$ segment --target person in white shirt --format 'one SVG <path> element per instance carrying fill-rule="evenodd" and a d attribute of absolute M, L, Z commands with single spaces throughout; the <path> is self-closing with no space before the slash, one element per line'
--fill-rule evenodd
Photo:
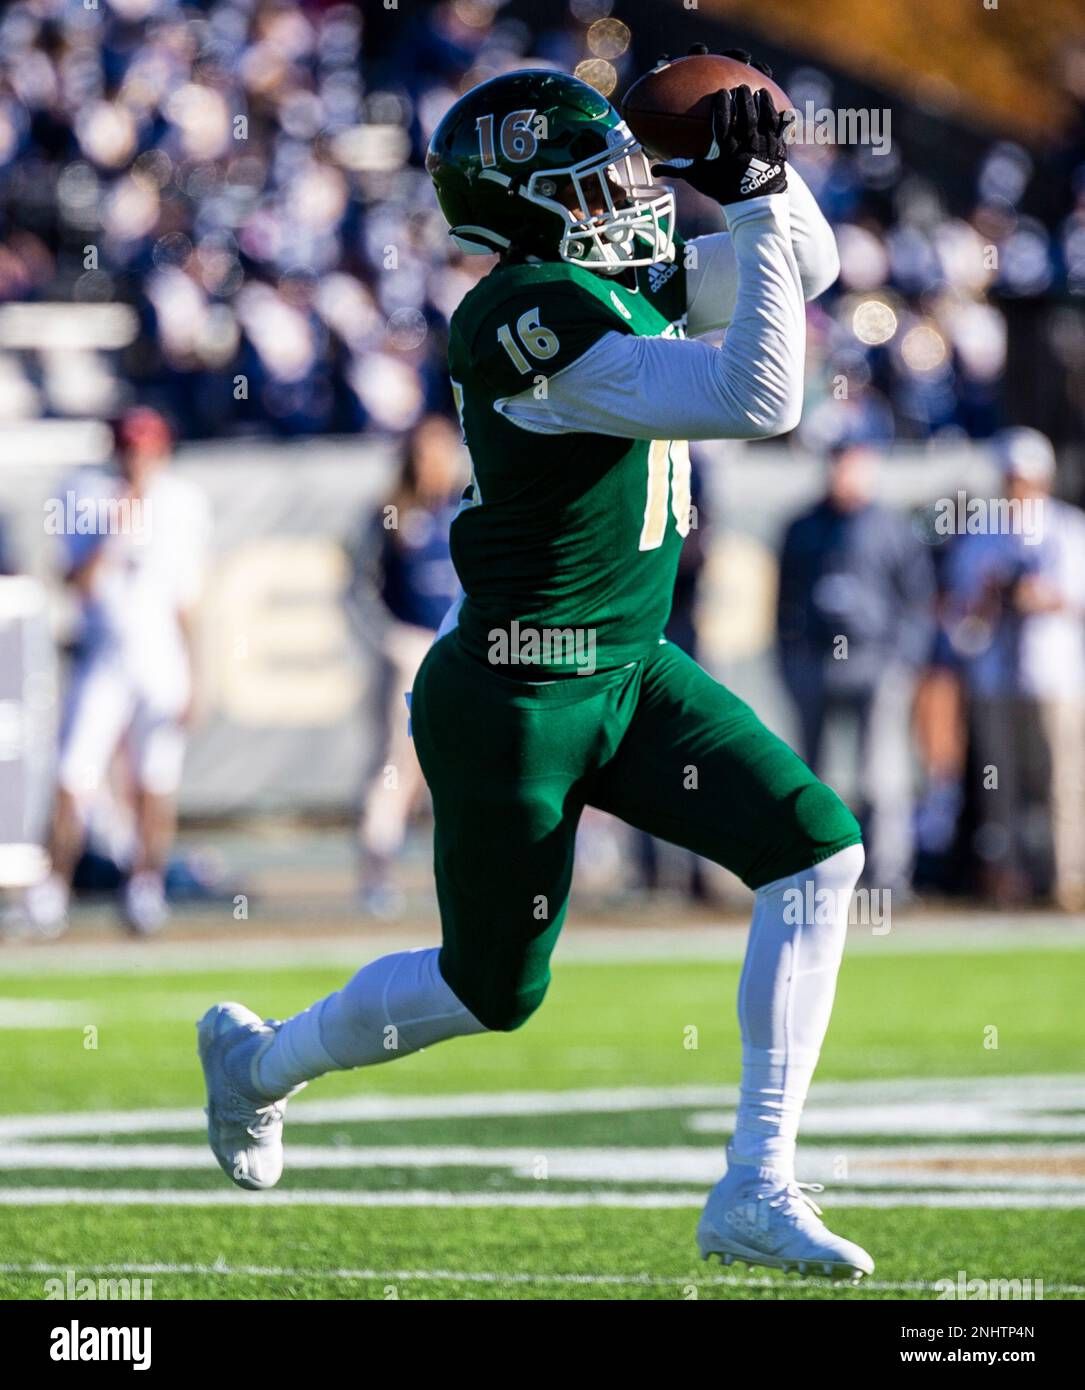
<path fill-rule="evenodd" d="M 1050 495 L 1055 476 L 1055 455 L 1049 440 L 1036 430 L 1019 428 L 1004 431 L 995 441 L 1012 495 L 1030 499 L 1043 510 L 1034 569 L 1019 582 L 1015 598 L 1021 621 L 1019 635 L 1019 681 L 1022 694 L 1036 704 L 1050 762 L 1049 802 L 1054 863 L 1054 896 L 1058 905 L 1069 911 L 1085 910 L 1085 511 Z"/>
<path fill-rule="evenodd" d="M 52 869 L 49 878 L 30 891 L 26 906 L 38 930 L 57 932 L 65 927 L 71 880 L 84 843 L 87 812 L 122 741 L 130 756 L 137 829 L 137 850 L 124 893 L 124 916 L 131 929 L 142 935 L 159 929 L 166 919 L 164 872 L 176 828 L 176 801 L 194 695 L 193 615 L 201 586 L 209 529 L 207 501 L 192 483 L 168 472 L 172 441 L 168 424 L 156 411 L 143 407 L 130 409 L 115 425 L 117 471 L 86 473 L 65 499 L 67 522 L 62 536 L 64 577 L 79 598 L 80 622 L 61 734 L 56 796 L 49 847 Z"/>
<path fill-rule="evenodd" d="M 968 696 L 970 738 L 976 772 L 979 824 L 975 839 L 987 894 L 1004 903 L 1022 902 L 1047 885 L 1047 846 L 1039 844 L 1033 806 L 1049 816 L 1054 863 L 1053 897 L 1067 911 L 1085 908 L 1085 513 L 1050 496 L 1056 470 L 1054 450 L 1047 438 L 1033 428 L 1011 428 L 997 434 L 991 444 L 1003 476 L 1004 493 L 1021 522 L 959 537 L 947 571 L 951 641 L 958 651 Z"/>

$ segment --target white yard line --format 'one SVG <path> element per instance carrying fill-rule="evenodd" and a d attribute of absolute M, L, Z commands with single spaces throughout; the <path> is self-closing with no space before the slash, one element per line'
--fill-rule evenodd
<path fill-rule="evenodd" d="M 384 1146 L 290 1144 L 287 1153 L 290 1171 L 469 1168 L 501 1171 L 520 1180 L 608 1183 L 715 1184 L 724 1169 L 723 1153 L 714 1147 L 668 1146 L 651 1147 L 589 1146 L 584 1147 L 444 1145 Z M 953 1146 L 924 1144 L 855 1149 L 843 1156 L 836 1145 L 803 1147 L 799 1166 L 803 1179 L 829 1183 L 832 1201 L 855 1189 L 936 1187 L 947 1190 L 988 1190 L 1085 1195 L 1085 1146 Z M 215 1172 L 218 1167 L 205 1144 L 145 1144 L 61 1143 L 0 1145 L 0 1172 L 55 1170 L 62 1173 L 142 1171 Z M 1082 1175 L 1044 1171 L 1057 1156 L 1077 1162 Z M 1012 1157 L 1016 1171 L 1007 1172 L 1002 1164 Z M 1031 1163 L 1033 1171 L 1019 1171 Z"/>
<path fill-rule="evenodd" d="M 724 1103 L 734 1095 L 734 1088 L 690 1086 L 686 1087 L 640 1087 L 593 1090 L 473 1093 L 436 1096 L 357 1096 L 328 1101 L 294 1103 L 290 1110 L 290 1125 L 407 1119 L 479 1118 L 590 1113 L 618 1114 L 634 1110 L 673 1109 Z M 26 1138 L 186 1131 L 205 1128 L 205 1116 L 196 1108 L 31 1115 L 0 1118 L 0 1142 Z"/>
<path fill-rule="evenodd" d="M 837 1134 L 839 1125 L 849 1133 L 956 1135 L 1013 1132 L 1031 1136 L 1047 1132 L 1067 1138 L 1085 1131 L 1085 1120 L 1079 1115 L 1046 1116 L 1043 1112 L 1085 1109 L 1085 1077 L 1068 1075 L 965 1078 L 898 1078 L 873 1081 L 815 1083 L 804 1123 L 804 1135 Z M 509 1091 L 423 1096 L 354 1096 L 325 1101 L 296 1101 L 289 1110 L 289 1131 L 304 1125 L 396 1120 L 525 1117 L 709 1108 L 691 1119 L 691 1127 L 713 1133 L 728 1122 L 722 1107 L 732 1108 L 738 1098 L 734 1086 L 627 1087 L 554 1091 Z M 92 1111 L 0 1117 L 0 1144 L 20 1140 L 202 1131 L 206 1120 L 198 1108 Z"/>
<path fill-rule="evenodd" d="M 421 1281 L 511 1285 L 556 1284 L 560 1285 L 679 1288 L 698 1287 L 766 1288 L 853 1287 L 826 1279 L 789 1277 L 786 1281 L 762 1276 L 715 1275 L 706 1277 L 573 1273 L 468 1271 L 369 1269 L 365 1268 L 312 1270 L 273 1266 L 184 1263 L 128 1263 L 79 1266 L 34 1262 L 30 1263 L 0 1263 L 0 1274 L 33 1275 L 73 1275 L 76 1279 L 91 1276 L 191 1276 L 244 1277 L 262 1279 L 314 1279 L 351 1282 L 374 1281 L 389 1283 Z M 939 1286 L 933 1281 L 884 1281 L 865 1279 L 856 1287 L 875 1292 L 935 1292 Z M 1085 1284 L 1044 1284 L 1044 1293 L 1085 1294 Z"/>
<path fill-rule="evenodd" d="M 538 1180 L 533 1191 L 505 1192 L 290 1190 L 260 1195 L 229 1188 L 157 1190 L 137 1186 L 139 1171 L 213 1173 L 213 1159 L 201 1141 L 205 1118 L 195 1109 L 88 1112 L 7 1117 L 0 1121 L 0 1172 L 52 1171 L 68 1185 L 82 1172 L 122 1174 L 118 1189 L 22 1186 L 0 1188 L 0 1205 L 236 1205 L 617 1208 L 642 1209 L 698 1206 L 725 1166 L 721 1145 L 424 1144 L 305 1143 L 306 1126 L 375 1121 L 528 1117 L 690 1110 L 683 1122 L 699 1133 L 729 1132 L 733 1089 L 697 1086 L 480 1093 L 439 1096 L 359 1096 L 299 1104 L 291 1110 L 288 1164 L 300 1171 L 458 1168 L 495 1171 Z M 807 1113 L 799 1162 L 805 1179 L 827 1182 L 832 1207 L 1085 1208 L 1085 1144 L 1081 1143 L 1084 1078 L 1040 1076 L 841 1082 L 816 1087 Z M 562 1193 L 546 1189 L 546 1180 L 593 1183 L 598 1190 Z M 1023 1142 L 959 1142 L 988 1134 L 1019 1134 Z M 875 1133 L 900 1142 L 849 1143 L 848 1135 Z M 616 1184 L 651 1183 L 664 1191 L 632 1193 Z M 155 1142 L 149 1135 L 182 1135 L 187 1142 Z M 1059 1172 L 1058 1160 L 1080 1171 Z M 1043 1134 L 1063 1142 L 1043 1143 Z"/>
<path fill-rule="evenodd" d="M 604 1191 L 581 1193 L 516 1193 L 429 1191 L 283 1190 L 257 1193 L 231 1188 L 202 1191 L 170 1189 L 13 1187 L 0 1189 L 0 1206 L 174 1206 L 183 1207 L 228 1206 L 402 1208 L 506 1208 L 551 1209 L 604 1208 L 639 1210 L 700 1208 L 704 1203 L 704 1190 L 651 1193 Z M 1032 1193 L 992 1190 L 984 1191 L 916 1191 L 904 1193 L 834 1192 L 830 1204 L 834 1209 L 852 1207 L 871 1209 L 919 1207 L 973 1209 L 1085 1209 L 1085 1193 L 1046 1192 Z"/>

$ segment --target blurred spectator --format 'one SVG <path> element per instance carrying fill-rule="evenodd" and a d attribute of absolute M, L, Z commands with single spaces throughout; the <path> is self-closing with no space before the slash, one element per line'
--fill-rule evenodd
<path fill-rule="evenodd" d="M 941 545 L 931 551 L 937 586 L 936 623 L 927 665 L 920 678 L 915 699 L 915 735 L 924 783 L 916 812 L 917 869 L 925 883 L 947 892 L 963 885 L 964 865 L 955 861 L 965 803 L 965 777 L 968 747 L 966 700 L 959 660 L 948 635 L 945 584 L 951 545 Z"/>
<path fill-rule="evenodd" d="M 61 734 L 57 789 L 50 842 L 51 875 L 28 892 L 27 908 L 34 926 L 47 933 L 64 930 L 73 875 L 85 840 L 89 811 L 122 742 L 131 756 L 138 846 L 124 892 L 124 915 L 131 929 L 142 935 L 159 929 L 166 918 L 164 871 L 174 836 L 187 723 L 194 704 L 193 611 L 200 592 L 210 518 L 204 497 L 192 483 L 168 473 L 172 437 L 164 417 L 145 407 L 128 410 L 115 426 L 116 474 L 83 473 L 54 504 L 65 578 L 79 600 L 80 622 Z"/>
<path fill-rule="evenodd" d="M 1049 440 L 1033 429 L 1010 429 L 995 437 L 995 450 L 1003 472 L 1006 498 L 1020 509 L 986 532 L 959 536 L 950 560 L 951 639 L 961 660 L 966 682 L 979 811 L 976 849 L 984 868 L 984 890 L 1005 905 L 1026 900 L 1045 889 L 1048 833 L 1054 855 L 1054 895 L 1062 907 L 1079 911 L 1085 904 L 1085 604 L 1085 513 L 1050 496 L 1056 462 Z"/>
<path fill-rule="evenodd" d="M 910 723 L 917 673 L 927 657 L 932 632 L 933 576 L 929 556 L 915 539 L 904 518 L 873 501 L 878 455 L 868 447 L 846 444 L 830 455 L 826 496 L 788 526 L 781 550 L 777 622 L 781 673 L 800 720 L 800 752 L 815 771 L 821 765 L 827 727 L 847 715 L 857 726 L 856 768 L 871 881 L 880 888 L 907 894 L 913 858 Z"/>
<path fill-rule="evenodd" d="M 9 524 L 4 515 L 0 512 L 0 576 L 12 576 L 19 573 L 19 569 L 10 540 L 10 531 Z"/>
<path fill-rule="evenodd" d="M 409 735 L 405 697 L 440 624 L 460 591 L 449 551 L 449 531 L 464 480 L 463 453 L 458 429 L 445 416 L 427 416 L 405 440 L 399 481 L 390 503 L 365 518 L 351 548 L 353 579 L 350 600 L 365 620 L 361 625 L 368 634 L 377 631 L 385 663 L 386 695 L 383 736 L 377 771 L 365 791 L 359 833 L 362 861 L 363 904 L 375 915 L 393 918 L 402 908 L 402 897 L 391 882 L 390 869 L 403 845 L 411 812 L 424 795 L 424 781 Z M 380 610 L 374 617 L 368 610 L 375 605 Z"/>

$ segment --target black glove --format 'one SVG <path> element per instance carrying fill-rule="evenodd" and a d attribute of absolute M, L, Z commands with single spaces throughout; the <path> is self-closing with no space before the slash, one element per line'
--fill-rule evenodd
<path fill-rule="evenodd" d="M 682 178 L 698 191 L 724 205 L 786 190 L 787 145 L 784 134 L 790 119 L 789 113 L 777 113 L 771 95 L 762 88 L 756 94 L 744 85 L 730 91 L 722 90 L 713 97 L 711 116 L 713 139 L 709 154 L 702 158 L 652 166 L 652 173 L 657 176 Z"/>

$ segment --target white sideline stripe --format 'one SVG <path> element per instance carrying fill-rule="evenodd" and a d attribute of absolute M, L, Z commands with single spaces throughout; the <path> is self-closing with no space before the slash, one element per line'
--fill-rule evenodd
<path fill-rule="evenodd" d="M 1046 1108 L 1058 1109 L 1057 1102 L 1040 1103 L 1011 1095 L 997 1102 L 948 1102 L 936 1098 L 923 1102 L 868 1103 L 835 1106 L 812 1103 L 805 1115 L 802 1128 L 803 1139 L 830 1136 L 909 1135 L 943 1137 L 991 1133 L 1018 1135 L 1028 1138 L 1048 1135 L 1062 1138 L 1085 1135 L 1085 1114 L 1044 1114 Z M 689 1116 L 685 1126 L 694 1133 L 729 1136 L 735 1127 L 735 1111 L 703 1111 Z M 1078 1103 L 1085 1103 L 1085 1098 L 1079 1092 Z"/>
<path fill-rule="evenodd" d="M 725 1167 L 722 1153 L 711 1147 L 531 1147 L 452 1145 L 415 1146 L 289 1145 L 288 1166 L 297 1171 L 462 1168 L 503 1169 L 517 1178 L 536 1179 L 540 1162 L 544 1164 L 546 1180 L 610 1182 L 650 1182 L 668 1185 L 717 1182 Z M 804 1179 L 830 1182 L 834 1194 L 854 1189 L 891 1187 L 1080 1193 L 1085 1195 L 1085 1176 L 1006 1173 L 997 1167 L 1000 1157 L 1041 1166 L 1055 1157 L 1085 1160 L 1085 1146 L 981 1146 L 907 1145 L 894 1148 L 860 1148 L 847 1156 L 847 1173 L 838 1175 L 839 1145 L 803 1148 L 799 1168 Z M 208 1148 L 195 1144 L 58 1144 L 0 1145 L 0 1171 L 61 1170 L 66 1172 L 165 1171 L 212 1172 L 218 1167 Z M 966 1171 L 945 1171 L 941 1165 L 963 1160 L 970 1165 Z M 970 1166 L 987 1159 L 987 1168 Z"/>
<path fill-rule="evenodd" d="M 10 998 L 0 998 L 0 1030 L 38 1029 L 42 1030 L 78 1027 L 99 1016 L 101 1010 L 89 1004 L 63 1000 Z"/>
<path fill-rule="evenodd" d="M 789 1278 L 787 1282 L 763 1276 L 720 1275 L 698 1278 L 674 1276 L 569 1273 L 426 1270 L 336 1269 L 313 1270 L 272 1266 L 183 1263 L 130 1263 L 74 1266 L 37 1262 L 29 1263 L 0 1263 L 0 1274 L 34 1275 L 113 1276 L 185 1275 L 291 1279 L 308 1278 L 336 1281 L 451 1281 L 486 1284 L 552 1284 L 597 1286 L 698 1287 L 774 1288 L 807 1287 L 857 1288 L 879 1292 L 933 1292 L 939 1287 L 934 1281 L 879 1281 L 864 1278 L 858 1286 L 822 1278 Z M 1044 1287 L 1046 1293 L 1085 1294 L 1085 1285 L 1047 1283 Z"/>
<path fill-rule="evenodd" d="M 643 1193 L 604 1191 L 588 1193 L 510 1193 L 430 1191 L 365 1191 L 313 1190 L 253 1192 L 231 1189 L 201 1191 L 168 1189 L 106 1189 L 23 1187 L 0 1189 L 0 1206 L 176 1206 L 181 1207 L 234 1206 L 385 1208 L 505 1208 L 548 1209 L 606 1208 L 640 1210 L 701 1208 L 705 1192 Z M 975 1209 L 1085 1209 L 1085 1193 L 1024 1193 L 992 1190 L 971 1192 L 920 1191 L 904 1193 L 834 1193 L 830 1204 L 834 1209 L 853 1207 L 872 1209 L 917 1207 Z"/>
<path fill-rule="evenodd" d="M 83 943 L 76 939 L 11 947 L 4 952 L 1 975 L 75 974 L 88 975 L 136 974 L 154 978 L 176 973 L 193 975 L 194 952 L 199 954 L 199 972 L 240 969 L 248 972 L 336 966 L 354 970 L 382 954 L 404 949 L 403 937 L 362 929 L 356 935 L 307 938 L 292 943 L 279 937 L 234 938 L 214 936 L 186 942 L 164 940 L 133 945 L 123 941 Z M 880 937 L 858 924 L 849 930 L 848 953 L 889 955 L 974 954 L 1000 953 L 1025 948 L 1077 951 L 1085 949 L 1085 916 L 1053 920 L 1050 914 L 1023 914 L 1011 925 L 980 914 L 932 916 L 898 922 L 890 933 Z M 747 922 L 739 913 L 731 924 L 681 928 L 586 926 L 569 929 L 559 941 L 556 957 L 567 965 L 664 961 L 677 963 L 738 962 L 745 952 Z M 410 944 L 421 946 L 439 944 L 434 912 L 433 930 L 419 930 Z"/>
<path fill-rule="evenodd" d="M 851 1133 L 908 1133 L 925 1118 L 930 1133 L 961 1134 L 1004 1132 L 1070 1134 L 1084 1132 L 1082 1116 L 1047 1117 L 1035 1111 L 1085 1109 L 1085 1076 L 1045 1076 L 902 1079 L 814 1084 L 804 1122 L 804 1136 L 832 1133 L 851 1116 Z M 477 1093 L 422 1096 L 360 1096 L 293 1103 L 289 1113 L 290 1129 L 307 1124 L 408 1119 L 483 1118 L 577 1114 L 619 1114 L 633 1111 L 711 1107 L 712 1113 L 692 1119 L 707 1132 L 720 1124 L 719 1106 L 733 1107 L 737 1099 L 736 1087 L 720 1085 Z M 24 1139 L 202 1131 L 206 1122 L 200 1109 L 177 1108 L 33 1114 L 0 1117 L 0 1142 Z"/>
<path fill-rule="evenodd" d="M 591 1090 L 477 1093 L 430 1096 L 349 1097 L 325 1102 L 304 1102 L 290 1106 L 290 1128 L 304 1124 L 322 1124 L 352 1121 L 407 1119 L 475 1118 L 590 1113 L 620 1113 L 642 1109 L 664 1109 L 716 1105 L 734 1094 L 734 1088 L 693 1086 L 685 1087 L 642 1087 Z M 18 1138 L 186 1131 L 205 1128 L 205 1115 L 198 1109 L 164 1109 L 13 1116 L 0 1119 L 0 1142 Z"/>

